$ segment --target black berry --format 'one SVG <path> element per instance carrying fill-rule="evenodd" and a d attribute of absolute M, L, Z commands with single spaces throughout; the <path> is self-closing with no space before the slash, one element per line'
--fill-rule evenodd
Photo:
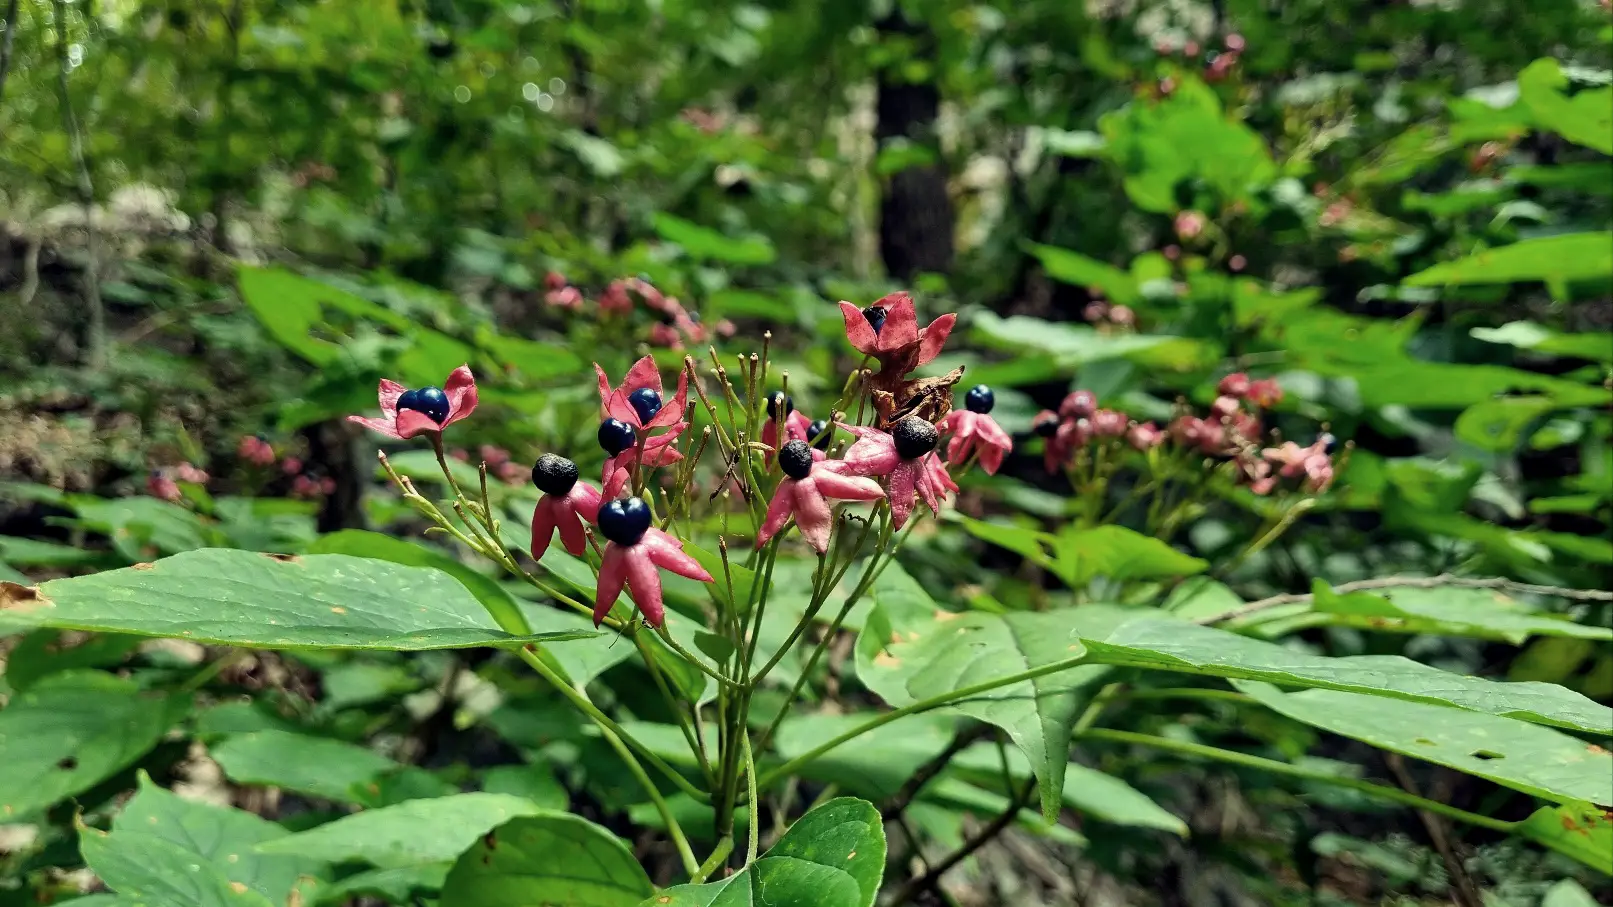
<path fill-rule="evenodd" d="M 887 318 L 888 313 L 886 307 L 876 305 L 865 308 L 861 311 L 863 315 L 877 335 L 880 332 Z"/>
<path fill-rule="evenodd" d="M 597 524 L 601 532 L 609 541 L 623 545 L 634 545 L 644 536 L 651 523 L 651 513 L 645 502 L 636 496 L 612 501 L 602 506 L 599 511 Z"/>
<path fill-rule="evenodd" d="M 537 460 L 532 472 L 532 481 L 538 489 L 548 494 L 565 495 L 573 488 L 578 478 L 579 472 L 576 463 L 569 459 L 553 454 L 544 454 Z"/>
<path fill-rule="evenodd" d="M 995 394 L 988 386 L 981 384 L 970 389 L 965 396 L 965 405 L 968 411 L 981 414 L 990 413 L 994 407 L 995 401 Z"/>
<path fill-rule="evenodd" d="M 1058 415 L 1049 411 L 1044 411 L 1033 420 L 1032 429 L 1036 435 L 1046 438 L 1054 436 L 1057 432 L 1060 424 L 1060 419 Z"/>
<path fill-rule="evenodd" d="M 613 418 L 606 419 L 602 422 L 598 431 L 598 441 L 601 447 L 610 456 L 615 456 L 633 446 L 637 439 L 633 428 L 626 423 Z"/>
<path fill-rule="evenodd" d="M 810 473 L 813 463 L 813 459 L 811 449 L 807 443 L 799 440 L 790 440 L 779 450 L 779 459 L 780 465 L 786 475 L 793 479 L 803 479 Z"/>
<path fill-rule="evenodd" d="M 810 424 L 807 433 L 808 439 L 816 448 L 827 452 L 832 442 L 834 433 L 829 420 L 820 419 L 814 421 Z"/>
<path fill-rule="evenodd" d="M 646 423 L 655 418 L 662 408 L 662 402 L 660 394 L 651 388 L 639 388 L 628 395 L 628 402 L 637 414 L 642 422 Z"/>
<path fill-rule="evenodd" d="M 776 391 L 768 395 L 766 402 L 766 411 L 770 420 L 785 421 L 793 411 L 793 398 L 780 391 Z"/>
<path fill-rule="evenodd" d="M 422 413 L 439 425 L 444 423 L 450 413 L 450 404 L 446 395 L 440 388 L 427 386 L 422 388 L 406 391 L 398 398 L 397 405 L 398 410 L 410 410 Z"/>
<path fill-rule="evenodd" d="M 934 425 L 917 416 L 909 416 L 898 422 L 891 432 L 898 455 L 907 460 L 916 459 L 934 450 L 938 441 L 938 433 Z"/>

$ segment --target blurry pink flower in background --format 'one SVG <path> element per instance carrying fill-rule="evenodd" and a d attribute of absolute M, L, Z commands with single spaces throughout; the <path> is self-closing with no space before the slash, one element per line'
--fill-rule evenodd
<path fill-rule="evenodd" d="M 237 455 L 244 461 L 256 467 L 266 467 L 272 465 L 275 460 L 275 453 L 272 446 L 262 437 L 254 435 L 245 435 L 240 439 L 237 449 Z"/>
<path fill-rule="evenodd" d="M 182 496 L 180 489 L 174 479 L 163 470 L 157 470 L 149 474 L 146 483 L 146 491 L 150 496 L 173 503 L 181 500 Z"/>
<path fill-rule="evenodd" d="M 1177 235 L 1182 241 L 1189 241 L 1199 236 L 1203 231 L 1207 223 L 1206 217 L 1201 213 L 1195 210 L 1185 210 L 1177 214 L 1174 220 L 1174 228 Z"/>

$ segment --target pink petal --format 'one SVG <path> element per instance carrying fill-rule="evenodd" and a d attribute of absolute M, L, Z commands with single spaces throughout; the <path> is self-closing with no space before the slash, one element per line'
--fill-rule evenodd
<path fill-rule="evenodd" d="M 940 353 L 956 322 L 956 314 L 948 313 L 934 320 L 924 330 L 920 338 L 920 347 L 916 366 L 922 366 L 934 360 Z"/>
<path fill-rule="evenodd" d="M 575 512 L 592 523 L 596 523 L 598 511 L 603 501 L 602 492 L 585 482 L 578 481 L 568 493 L 566 497 Z M 623 482 L 626 478 L 626 472 L 622 471 Z"/>
<path fill-rule="evenodd" d="M 884 489 L 872 478 L 842 475 L 830 470 L 819 468 L 813 470 L 810 477 L 818 492 L 827 497 L 843 500 L 873 501 L 884 497 Z"/>
<path fill-rule="evenodd" d="M 981 450 L 979 461 L 984 471 L 989 475 L 995 475 L 1000 468 L 1006 452 L 1004 448 L 996 446 L 987 446 Z"/>
<path fill-rule="evenodd" d="M 620 389 L 625 396 L 635 390 L 642 388 L 650 388 L 658 394 L 662 393 L 663 387 L 661 378 L 652 356 L 646 355 L 635 362 L 626 374 Z"/>
<path fill-rule="evenodd" d="M 873 428 L 836 423 L 858 438 L 845 453 L 842 461 L 844 465 L 836 470 L 845 474 L 878 476 L 888 474 L 900 461 L 893 440 L 888 434 Z"/>
<path fill-rule="evenodd" d="M 596 589 L 596 598 L 593 614 L 594 624 L 597 628 L 609 612 L 617 599 L 626 580 L 625 565 L 628 549 L 615 543 L 608 543 L 603 554 Z"/>
<path fill-rule="evenodd" d="M 832 516 L 829 504 L 817 487 L 815 481 L 810 477 L 795 483 L 794 494 L 796 523 L 802 535 L 817 552 L 822 553 L 827 550 L 832 528 Z"/>
<path fill-rule="evenodd" d="M 787 437 L 791 440 L 800 440 L 809 443 L 811 439 L 810 432 L 811 420 L 803 413 L 798 410 L 792 410 L 786 420 L 785 428 Z"/>
<path fill-rule="evenodd" d="M 565 549 L 575 557 L 582 557 L 587 549 L 587 540 L 583 525 L 576 509 L 568 498 L 560 498 L 555 503 L 555 517 Z"/>
<path fill-rule="evenodd" d="M 413 410 L 400 410 L 395 425 L 399 437 L 409 439 L 419 435 L 434 432 L 440 432 L 442 426 L 423 413 Z"/>
<path fill-rule="evenodd" d="M 966 416 L 975 415 L 967 410 L 953 409 L 940 422 L 936 423 L 937 431 L 943 435 L 949 432 L 958 432 L 962 430 L 963 425 L 969 421 Z"/>
<path fill-rule="evenodd" d="M 672 400 L 663 402 L 662 408 L 652 420 L 645 426 L 650 428 L 670 425 L 677 422 L 683 418 L 687 406 L 688 386 L 688 374 L 686 369 L 679 369 L 678 388 Z M 655 378 L 658 392 L 660 379 L 658 373 Z"/>
<path fill-rule="evenodd" d="M 536 504 L 531 523 L 531 538 L 530 551 L 532 558 L 536 561 L 541 559 L 552 541 L 557 519 L 554 499 L 545 494 Z"/>
<path fill-rule="evenodd" d="M 380 408 L 384 416 L 389 420 L 395 417 L 397 410 L 397 400 L 408 390 L 405 386 L 389 379 L 382 378 L 379 383 L 378 394 Z"/>
<path fill-rule="evenodd" d="M 878 352 L 889 352 L 901 349 L 919 340 L 915 309 L 909 294 L 899 292 L 888 295 L 874 304 L 887 308 L 887 317 L 878 334 Z"/>
<path fill-rule="evenodd" d="M 987 444 L 1000 448 L 1005 452 L 1012 449 L 1013 444 L 1011 436 L 988 414 L 980 414 L 976 421 L 978 430 L 982 438 Z"/>
<path fill-rule="evenodd" d="M 939 495 L 945 494 L 938 486 L 938 482 L 932 474 L 929 464 L 921 460 L 916 471 L 914 483 L 914 488 L 918 496 L 931 510 L 933 514 L 939 515 Z"/>
<path fill-rule="evenodd" d="M 782 529 L 791 515 L 794 508 L 796 479 L 784 479 L 779 485 L 770 503 L 763 523 L 757 535 L 757 546 L 763 545 Z"/>
<path fill-rule="evenodd" d="M 872 356 L 876 351 L 877 335 L 859 308 L 850 302 L 842 301 L 839 304 L 844 318 L 846 334 L 849 342 L 860 352 Z"/>
<path fill-rule="evenodd" d="M 381 419 L 352 415 L 348 415 L 348 421 L 362 425 L 385 436 L 400 440 L 402 436 L 398 432 L 392 419 Z"/>
<path fill-rule="evenodd" d="M 600 505 L 604 502 L 618 499 L 627 486 L 630 476 L 627 469 L 618 467 L 612 470 L 608 461 L 607 466 L 608 478 L 604 483 L 604 488 L 600 497 Z M 595 507 L 596 515 L 590 519 L 597 522 L 597 506 Z"/>
<path fill-rule="evenodd" d="M 594 368 L 596 372 L 602 411 L 609 412 L 612 392 L 608 377 L 603 369 L 598 363 L 594 363 Z"/>
<path fill-rule="evenodd" d="M 893 520 L 893 527 L 899 529 L 905 524 L 914 505 L 916 490 L 918 465 L 916 461 L 905 461 L 899 463 L 889 475 L 889 497 Z"/>
<path fill-rule="evenodd" d="M 636 429 L 642 430 L 643 426 L 637 412 L 627 400 L 628 391 L 624 385 L 611 393 L 606 402 L 606 410 L 609 417 L 622 421 Z"/>
<path fill-rule="evenodd" d="M 443 389 L 450 405 L 449 414 L 443 423 L 444 427 L 468 417 L 474 412 L 478 403 L 477 389 L 474 377 L 467 365 L 462 365 L 449 374 Z"/>
<path fill-rule="evenodd" d="M 613 500 L 616 496 L 610 493 L 611 483 L 615 481 L 615 476 L 619 474 L 625 476 L 626 472 L 624 466 L 633 464 L 634 460 L 635 448 L 630 448 L 617 455 L 609 457 L 603 463 L 601 475 L 601 481 L 605 488 L 603 496 L 604 500 Z"/>
<path fill-rule="evenodd" d="M 645 621 L 650 627 L 661 627 L 664 623 L 664 609 L 659 569 L 651 559 L 650 552 L 641 545 L 635 544 L 624 549 L 624 568 L 630 596 L 644 615 Z"/>
<path fill-rule="evenodd" d="M 780 446 L 778 440 L 778 428 L 776 420 L 772 419 L 766 419 L 762 428 L 761 435 L 761 442 L 768 447 L 776 449 Z"/>
<path fill-rule="evenodd" d="M 682 550 L 680 542 L 661 530 L 651 529 L 637 546 L 646 550 L 651 560 L 658 566 L 690 579 L 701 582 L 714 582 L 713 577 L 696 559 Z"/>
<path fill-rule="evenodd" d="M 947 459 L 950 464 L 962 464 L 976 447 L 976 439 L 970 435 L 960 432 L 953 437 L 948 443 L 947 450 Z"/>

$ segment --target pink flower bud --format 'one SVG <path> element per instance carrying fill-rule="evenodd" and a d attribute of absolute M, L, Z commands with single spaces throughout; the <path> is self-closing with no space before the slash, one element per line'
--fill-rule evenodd
<path fill-rule="evenodd" d="M 620 314 L 629 314 L 633 308 L 633 302 L 627 291 L 627 285 L 621 280 L 614 280 L 609 284 L 599 298 L 598 305 L 601 312 Z"/>
<path fill-rule="evenodd" d="M 177 480 L 188 483 L 203 485 L 207 483 L 210 477 L 207 472 L 187 462 L 179 465 L 174 471 L 174 475 Z"/>
<path fill-rule="evenodd" d="M 1135 326 L 1136 318 L 1134 311 L 1130 307 L 1123 305 L 1115 305 L 1110 309 L 1109 316 L 1109 320 L 1114 324 L 1119 326 L 1130 327 Z"/>
<path fill-rule="evenodd" d="M 1227 50 L 1234 53 L 1241 53 L 1246 47 L 1246 42 L 1243 36 L 1238 33 L 1230 33 L 1224 37 L 1224 45 Z"/>
<path fill-rule="evenodd" d="M 672 325 L 657 323 L 651 327 L 649 342 L 653 345 L 673 349 L 681 349 L 683 345 L 681 336 Z"/>
<path fill-rule="evenodd" d="M 584 300 L 580 290 L 572 285 L 549 291 L 545 296 L 545 303 L 552 307 L 577 310 L 583 306 Z"/>
<path fill-rule="evenodd" d="M 1218 394 L 1225 395 L 1237 398 L 1242 398 L 1248 394 L 1251 382 L 1247 374 L 1242 372 L 1237 372 L 1226 375 L 1218 384 Z"/>
<path fill-rule="evenodd" d="M 1173 262 L 1178 260 L 1181 255 L 1181 247 L 1173 243 L 1163 246 L 1162 253 L 1167 260 Z"/>
<path fill-rule="evenodd" d="M 285 475 L 295 475 L 301 472 L 303 467 L 303 463 L 300 458 L 293 456 L 287 456 L 281 461 L 280 468 Z"/>
<path fill-rule="evenodd" d="M 1247 265 L 1247 261 L 1244 255 L 1238 254 L 1233 254 L 1228 261 L 1228 268 L 1235 273 L 1243 271 Z"/>
<path fill-rule="evenodd" d="M 1058 412 L 1063 419 L 1070 420 L 1090 417 L 1096 412 L 1098 404 L 1095 394 L 1089 390 L 1076 390 L 1067 395 L 1061 403 Z"/>
<path fill-rule="evenodd" d="M 1183 46 L 1182 51 L 1183 55 L 1190 57 L 1196 56 L 1201 52 L 1201 48 L 1198 42 L 1194 40 L 1188 40 Z"/>
<path fill-rule="evenodd" d="M 1099 437 L 1120 437 L 1126 433 L 1129 422 L 1125 414 L 1110 409 L 1100 409 L 1094 413 L 1091 419 L 1092 432 Z"/>
<path fill-rule="evenodd" d="M 1109 313 L 1109 308 L 1108 304 L 1102 301 L 1095 301 L 1087 304 L 1083 309 L 1083 317 L 1087 322 L 1092 323 L 1104 321 Z"/>
<path fill-rule="evenodd" d="M 254 435 L 246 435 L 240 439 L 237 449 L 237 455 L 244 461 L 254 466 L 265 467 L 272 465 L 275 459 L 275 454 L 271 445 L 263 439 Z"/>
<path fill-rule="evenodd" d="M 731 320 L 725 318 L 718 321 L 715 327 L 716 332 L 720 337 L 729 338 L 735 335 L 737 329 L 735 325 Z"/>
<path fill-rule="evenodd" d="M 555 270 L 551 270 L 546 273 L 544 280 L 545 288 L 550 291 L 558 290 L 566 286 L 568 282 L 563 274 Z"/>
<path fill-rule="evenodd" d="M 146 484 L 146 490 L 149 495 L 172 503 L 181 500 L 181 492 L 176 482 L 164 472 L 159 470 L 149 475 Z"/>
<path fill-rule="evenodd" d="M 1264 409 L 1268 409 L 1274 406 L 1284 398 L 1284 392 L 1276 380 L 1268 378 L 1252 382 L 1247 391 L 1246 398 L 1255 406 Z"/>
<path fill-rule="evenodd" d="M 1127 442 L 1138 451 L 1146 451 L 1159 445 L 1164 439 L 1164 433 L 1151 422 L 1130 425 L 1126 435 Z"/>
<path fill-rule="evenodd" d="M 1215 399 L 1211 406 L 1211 412 L 1217 417 L 1221 419 L 1229 418 L 1238 412 L 1240 407 L 1239 399 L 1234 396 L 1223 394 Z"/>
<path fill-rule="evenodd" d="M 1207 223 L 1207 219 L 1202 213 L 1195 210 L 1187 210 L 1178 213 L 1174 220 L 1174 228 L 1178 238 L 1184 241 L 1189 241 L 1199 236 L 1203 231 Z"/>

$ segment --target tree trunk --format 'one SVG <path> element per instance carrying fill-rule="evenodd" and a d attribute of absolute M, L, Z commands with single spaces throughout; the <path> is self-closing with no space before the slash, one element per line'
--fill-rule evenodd
<path fill-rule="evenodd" d="M 905 282 L 921 272 L 949 273 L 954 257 L 954 210 L 948 193 L 946 168 L 942 162 L 936 129 L 941 93 L 932 78 L 917 84 L 904 78 L 899 61 L 878 72 L 875 137 L 881 149 L 898 137 L 933 150 L 937 162 L 906 167 L 888 178 L 881 201 L 879 237 L 881 257 L 889 276 Z M 882 36 L 900 36 L 914 43 L 913 56 L 933 61 L 936 52 L 934 39 L 925 25 L 910 23 L 898 10 L 875 24 Z"/>

